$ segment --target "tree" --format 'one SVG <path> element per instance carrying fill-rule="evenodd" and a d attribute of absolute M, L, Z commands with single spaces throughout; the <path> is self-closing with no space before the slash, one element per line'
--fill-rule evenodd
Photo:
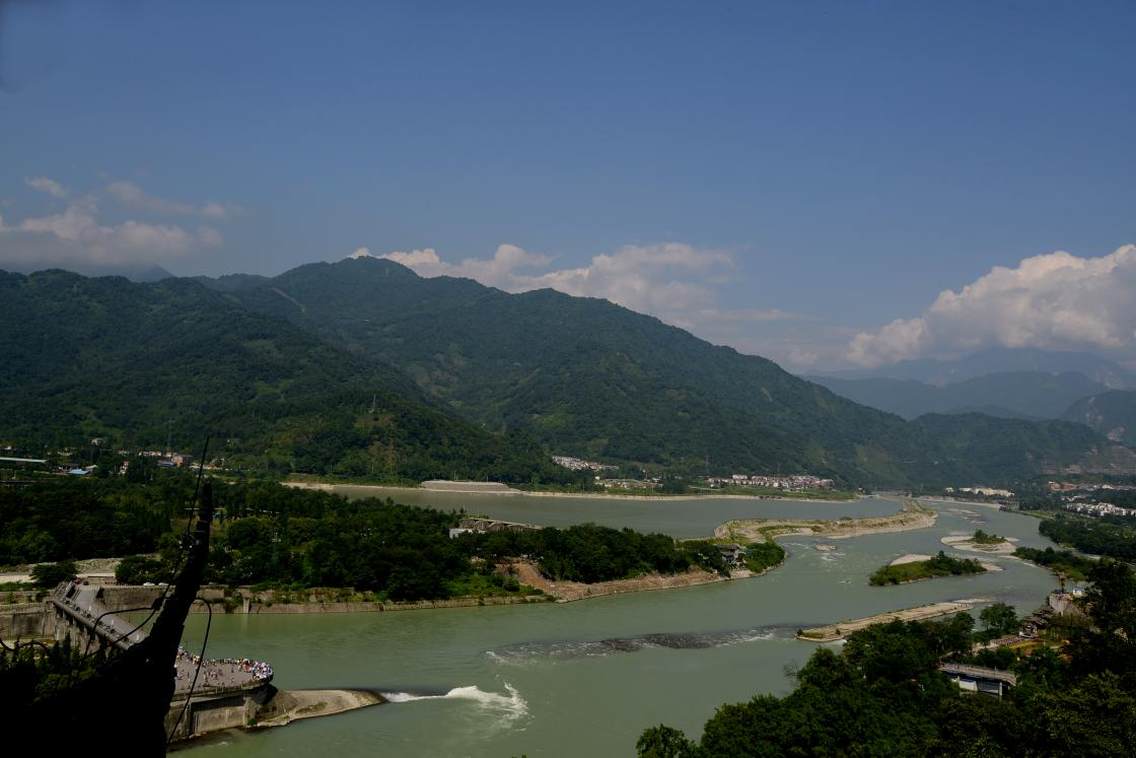
<path fill-rule="evenodd" d="M 637 757 L 642 758 L 691 758 L 695 755 L 696 745 L 687 738 L 685 734 L 680 730 L 660 724 L 659 726 L 645 730 L 636 743 Z"/>
<path fill-rule="evenodd" d="M 1016 633 L 1020 627 L 1021 623 L 1013 607 L 1003 602 L 997 602 L 985 608 L 980 613 L 980 620 L 986 632 L 991 639 Z"/>
<path fill-rule="evenodd" d="M 38 588 L 52 588 L 60 583 L 72 580 L 77 572 L 77 567 L 74 561 L 67 560 L 56 563 L 48 563 L 36 565 L 31 572 L 31 577 Z"/>
<path fill-rule="evenodd" d="M 124 557 L 115 570 L 115 579 L 119 584 L 134 585 L 150 582 L 159 582 L 165 580 L 170 576 L 162 561 L 139 555 Z"/>

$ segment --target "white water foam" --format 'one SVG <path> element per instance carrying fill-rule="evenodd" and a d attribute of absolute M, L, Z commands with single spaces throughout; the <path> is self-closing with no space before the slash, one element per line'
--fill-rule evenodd
<path fill-rule="evenodd" d="M 483 709 L 495 713 L 510 723 L 528 714 L 528 704 L 515 688 L 507 682 L 503 683 L 507 694 L 484 691 L 475 685 L 456 687 L 441 695 L 420 695 L 404 692 L 381 692 L 382 696 L 392 703 L 403 703 L 427 700 L 461 700 L 473 702 Z"/>

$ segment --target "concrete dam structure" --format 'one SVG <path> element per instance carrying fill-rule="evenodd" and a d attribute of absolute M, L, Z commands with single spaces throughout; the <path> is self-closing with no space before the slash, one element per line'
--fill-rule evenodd
<path fill-rule="evenodd" d="M 266 662 L 247 659 L 203 659 L 180 648 L 175 663 L 176 673 L 174 695 L 166 716 L 165 729 L 175 743 L 230 729 L 284 725 L 298 719 L 328 715 L 386 702 L 380 694 L 357 690 L 315 690 L 281 691 L 272 685 L 273 671 Z M 15 637 L 62 640 L 68 636 L 75 645 L 112 647 L 123 652 L 146 638 L 146 632 L 119 614 L 126 611 L 145 612 L 154 603 L 155 591 L 149 587 L 133 593 L 114 588 L 72 582 L 59 587 L 46 602 L 19 604 L 3 615 L 4 634 Z"/>

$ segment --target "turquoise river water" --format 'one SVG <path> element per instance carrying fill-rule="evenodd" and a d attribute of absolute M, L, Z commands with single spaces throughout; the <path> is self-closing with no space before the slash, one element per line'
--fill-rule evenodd
<path fill-rule="evenodd" d="M 931 529 L 830 541 L 838 550 L 819 552 L 814 538 L 782 538 L 789 555 L 784 565 L 764 576 L 697 587 L 600 598 L 575 603 L 356 614 L 219 616 L 214 618 L 208 653 L 212 657 L 247 656 L 272 662 L 279 688 L 368 688 L 387 693 L 390 703 L 345 714 L 256 732 L 227 734 L 183 752 L 196 758 L 293 755 L 364 756 L 630 756 L 639 732 L 662 721 L 696 736 L 719 703 L 746 700 L 758 693 L 784 693 L 793 686 L 788 670 L 803 663 L 817 645 L 794 639 L 796 629 L 938 601 L 975 598 L 1007 601 L 1027 613 L 1042 603 L 1055 582 L 1047 571 L 1009 557 L 994 558 L 1004 571 L 882 588 L 869 587 L 866 577 L 878 567 L 905 553 L 935 553 L 944 535 L 984 530 L 1019 539 L 1021 545 L 1046 546 L 1035 519 L 974 504 L 932 502 L 940 517 Z M 825 517 L 876 515 L 897 511 L 899 503 L 876 497 L 848 503 L 733 500 L 653 501 L 416 493 L 415 504 L 457 507 L 503 519 L 557 525 L 587 521 L 670 533 L 680 537 L 707 535 L 723 520 L 742 516 Z M 193 617 L 185 641 L 190 650 L 200 644 L 205 619 Z"/>

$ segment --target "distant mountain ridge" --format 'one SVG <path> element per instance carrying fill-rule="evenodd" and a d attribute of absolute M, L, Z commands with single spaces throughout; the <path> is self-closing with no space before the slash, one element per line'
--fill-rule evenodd
<path fill-rule="evenodd" d="M 843 396 L 862 404 L 912 419 L 927 413 L 960 413 L 977 411 L 1000 417 L 1027 419 L 1061 419 L 1071 404 L 1083 398 L 1105 391 L 1107 387 L 1078 372 L 1051 373 L 1036 371 L 998 372 L 941 385 L 934 385 L 914 380 L 883 377 L 856 379 L 814 376 L 808 378 Z"/>
<path fill-rule="evenodd" d="M 1035 372 L 1047 374 L 1080 373 L 1106 389 L 1136 389 L 1136 375 L 1115 362 L 1090 353 L 1070 351 L 1052 351 L 1033 348 L 988 348 L 954 359 L 922 359 L 905 361 L 873 369 L 859 369 L 829 372 L 824 376 L 836 379 L 854 379 L 883 378 L 915 381 L 940 386 L 994 374 L 1013 372 Z"/>
<path fill-rule="evenodd" d="M 1104 435 L 1110 440 L 1132 446 L 1136 446 L 1136 391 L 1112 390 L 1100 394 L 1085 398 L 1073 404 L 1062 416 L 1066 420 L 1085 424 Z"/>
<path fill-rule="evenodd" d="M 709 344 L 684 331 L 603 300 L 573 297 L 548 289 L 512 295 L 465 279 L 424 278 L 391 261 L 363 259 L 301 266 L 274 278 L 240 275 L 138 284 L 114 277 L 90 279 L 58 270 L 25 275 L 0 273 L 0 319 L 19 328 L 0 331 L 0 386 L 0 437 L 35 445 L 79 445 L 103 435 L 115 445 L 154 445 L 172 434 L 177 447 L 195 445 L 206 428 L 223 440 L 216 454 L 253 469 L 378 476 L 402 479 L 459 478 L 550 481 L 568 476 L 548 460 L 551 452 L 664 467 L 673 473 L 811 472 L 870 487 L 957 483 L 996 483 L 1072 466 L 1128 467 L 1132 454 L 1080 423 L 1002 419 L 979 414 L 925 415 L 912 421 L 858 404 L 785 372 L 771 361 Z"/>
<path fill-rule="evenodd" d="M 603 459 L 652 463 L 688 470 L 806 471 L 834 476 L 846 482 L 888 485 L 997 476 L 1002 480 L 1068 464 L 1093 451 L 1103 440 L 1084 426 L 1057 421 L 1040 424 L 981 416 L 935 417 L 912 422 L 854 403 L 820 386 L 792 376 L 768 360 L 704 342 L 682 330 L 602 300 L 572 297 L 548 289 L 512 295 L 465 279 L 423 278 L 393 261 L 363 258 L 301 266 L 268 281 L 225 290 L 224 296 L 246 308 L 289 321 L 353 354 L 379 360 L 403 370 L 426 394 L 463 417 L 495 431 L 522 429 L 556 452 Z M 968 432 L 966 426 L 982 428 L 981 438 Z M 988 448 L 980 457 L 969 452 L 974 447 Z M 997 459 L 998 472 L 987 464 Z"/>

